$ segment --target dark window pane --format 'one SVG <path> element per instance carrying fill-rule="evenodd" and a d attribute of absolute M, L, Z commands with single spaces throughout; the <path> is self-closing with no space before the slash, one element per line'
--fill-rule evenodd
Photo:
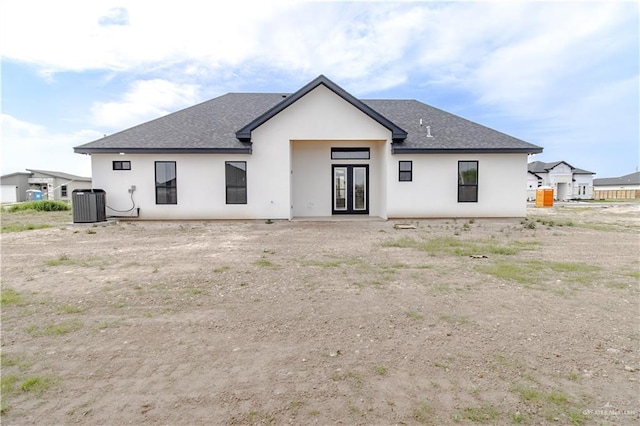
<path fill-rule="evenodd" d="M 478 202 L 478 161 L 460 161 L 458 164 L 458 179 L 459 183 L 458 192 L 458 202 Z"/>
<path fill-rule="evenodd" d="M 156 184 L 156 204 L 177 204 L 177 189 L 176 166 L 176 162 L 156 162 L 155 166 Z"/>
<path fill-rule="evenodd" d="M 247 199 L 246 170 L 247 169 L 246 162 L 226 162 L 225 165 L 226 189 L 226 204 L 247 204 Z"/>
<path fill-rule="evenodd" d="M 331 159 L 370 159 L 370 148 L 331 148 Z"/>
<path fill-rule="evenodd" d="M 458 195 L 458 202 L 477 202 L 477 186 L 459 186 Z"/>
<path fill-rule="evenodd" d="M 412 161 L 399 161 L 399 181 L 412 181 Z"/>
<path fill-rule="evenodd" d="M 411 181 L 412 179 L 412 173 L 410 172 L 405 172 L 401 171 L 399 176 L 399 180 L 402 181 Z"/>
<path fill-rule="evenodd" d="M 477 185 L 478 182 L 477 177 L 477 161 L 463 162 L 462 160 L 459 164 L 459 185 Z"/>

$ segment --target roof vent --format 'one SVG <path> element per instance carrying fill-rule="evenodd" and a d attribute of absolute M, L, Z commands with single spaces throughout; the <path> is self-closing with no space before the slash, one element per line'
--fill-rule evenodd
<path fill-rule="evenodd" d="M 426 126 L 427 135 L 426 137 L 430 138 L 434 137 L 431 135 L 431 128 L 430 126 Z"/>

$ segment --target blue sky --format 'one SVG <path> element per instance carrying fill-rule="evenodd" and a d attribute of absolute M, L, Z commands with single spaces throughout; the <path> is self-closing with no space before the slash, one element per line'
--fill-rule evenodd
<path fill-rule="evenodd" d="M 640 164 L 639 142 L 639 5 L 637 1 L 515 2 L 357 2 L 301 1 L 227 2 L 222 10 L 219 2 L 192 1 L 72 0 L 3 1 L 0 7 L 1 101 L 2 144 L 0 169 L 2 174 L 37 168 L 89 176 L 90 157 L 73 153 L 73 147 L 229 92 L 293 92 L 322 73 L 355 96 L 364 99 L 415 99 L 543 147 L 545 151 L 530 159 L 549 162 L 562 160 L 606 178 L 635 172 Z"/>

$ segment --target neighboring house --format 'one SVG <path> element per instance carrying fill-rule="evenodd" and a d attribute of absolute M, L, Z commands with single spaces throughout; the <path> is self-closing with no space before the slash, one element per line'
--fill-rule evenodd
<path fill-rule="evenodd" d="M 534 200 L 536 197 L 536 191 L 538 187 L 551 187 L 554 191 L 554 200 L 568 200 L 593 199 L 593 175 L 596 173 L 574 167 L 563 161 L 559 161 L 548 163 L 539 161 L 535 161 L 528 164 L 527 193 L 527 200 Z"/>
<path fill-rule="evenodd" d="M 82 189 L 91 188 L 91 178 L 78 176 L 62 172 L 28 169 L 27 172 L 18 172 L 1 176 L 0 180 L 2 187 L 2 203 L 22 202 L 27 200 L 27 190 L 40 190 L 42 194 L 42 199 L 66 201 L 71 201 L 72 193 L 73 189 Z"/>
<path fill-rule="evenodd" d="M 146 219 L 288 219 L 358 214 L 383 218 L 436 217 L 521 217 L 526 215 L 525 187 L 527 155 L 542 152 L 542 148 L 413 100 L 359 100 L 322 75 L 292 94 L 270 93 L 230 93 L 83 145 L 74 148 L 76 153 L 91 155 L 93 188 L 105 190 L 108 216 L 134 215 Z"/>
<path fill-rule="evenodd" d="M 602 178 L 594 179 L 594 199 L 633 199 L 640 198 L 640 172 L 635 172 L 630 174 L 619 177 L 609 178 Z"/>

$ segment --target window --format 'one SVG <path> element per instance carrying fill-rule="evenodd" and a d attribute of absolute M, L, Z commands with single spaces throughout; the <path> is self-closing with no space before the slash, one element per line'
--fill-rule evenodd
<path fill-rule="evenodd" d="M 68 196 L 67 191 L 67 185 L 61 185 L 61 197 L 66 197 Z"/>
<path fill-rule="evenodd" d="M 399 161 L 399 181 L 412 181 L 412 161 Z"/>
<path fill-rule="evenodd" d="M 158 161 L 155 164 L 155 175 L 156 197 L 156 204 L 177 204 L 177 188 L 176 165 L 175 161 L 168 162 Z"/>
<path fill-rule="evenodd" d="M 225 163 L 226 191 L 226 204 L 247 204 L 247 190 L 246 173 L 247 167 L 245 161 L 229 161 Z"/>
<path fill-rule="evenodd" d="M 113 161 L 113 170 L 131 170 L 131 162 L 129 161 Z"/>
<path fill-rule="evenodd" d="M 331 159 L 335 160 L 344 159 L 370 159 L 370 148 L 331 148 Z"/>
<path fill-rule="evenodd" d="M 478 161 L 458 161 L 458 202 L 478 202 Z"/>

